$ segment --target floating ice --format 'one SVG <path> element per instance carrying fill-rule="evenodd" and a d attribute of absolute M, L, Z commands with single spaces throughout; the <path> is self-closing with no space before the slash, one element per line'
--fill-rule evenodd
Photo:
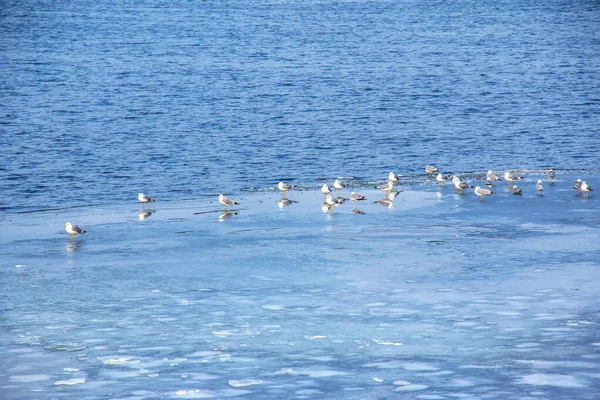
<path fill-rule="evenodd" d="M 59 386 L 65 385 L 66 386 L 74 385 L 78 384 L 85 383 L 86 379 L 84 378 L 75 378 L 73 379 L 63 380 L 59 380 L 54 382 L 54 385 Z"/>
<path fill-rule="evenodd" d="M 383 378 L 375 377 L 371 378 L 376 382 L 378 383 L 382 383 L 384 380 Z"/>
<path fill-rule="evenodd" d="M 285 308 L 285 307 L 281 305 L 271 304 L 266 304 L 261 307 L 266 310 L 277 311 L 284 310 Z"/>
<path fill-rule="evenodd" d="M 63 368 L 63 372 L 68 373 L 78 372 L 80 370 L 77 368 Z"/>
<path fill-rule="evenodd" d="M 229 385 L 235 388 L 251 386 L 252 385 L 262 384 L 263 382 L 262 380 L 250 379 L 245 379 L 243 380 L 230 380 L 228 381 Z"/>
<path fill-rule="evenodd" d="M 98 357 L 98 360 L 102 361 L 103 364 L 108 365 L 122 365 L 130 361 L 132 357 L 128 356 L 123 357 L 114 358 L 108 357 Z"/>
<path fill-rule="evenodd" d="M 204 390 L 196 389 L 190 389 L 186 390 L 179 390 L 174 394 L 179 398 L 194 398 L 198 399 L 203 398 L 212 398 L 217 397 L 212 392 Z"/>
<path fill-rule="evenodd" d="M 542 386 L 548 386 L 570 388 L 581 388 L 586 386 L 574 377 L 569 375 L 551 374 L 547 374 L 538 373 L 534 374 L 526 375 L 516 382 L 518 384 L 524 384 Z"/>
<path fill-rule="evenodd" d="M 24 264 L 18 264 L 17 263 L 16 268 L 21 268 L 27 266 Z"/>
<path fill-rule="evenodd" d="M 373 339 L 373 342 L 377 343 L 377 344 L 393 346 L 401 346 L 404 345 L 400 342 L 385 341 L 383 340 Z"/>
<path fill-rule="evenodd" d="M 393 382 L 393 385 L 398 386 L 406 386 L 411 384 L 411 382 L 403 380 L 397 380 Z"/>
<path fill-rule="evenodd" d="M 428 385 L 420 384 L 409 384 L 411 385 L 399 386 L 394 390 L 397 391 L 418 391 L 427 389 L 429 387 Z"/>

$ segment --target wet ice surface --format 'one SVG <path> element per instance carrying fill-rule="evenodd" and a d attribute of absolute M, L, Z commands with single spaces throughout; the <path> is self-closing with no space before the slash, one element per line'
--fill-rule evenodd
<path fill-rule="evenodd" d="M 322 194 L 310 191 L 292 191 L 287 196 L 298 202 L 280 208 L 278 193 L 237 193 L 238 214 L 223 217 L 221 207 L 213 197 L 186 202 L 155 203 L 145 209 L 155 212 L 140 221 L 138 205 L 5 215 L 0 232 L 2 309 L 0 369 L 0 390 L 5 398 L 141 399 L 156 398 L 293 398 L 520 399 L 596 399 L 600 390 L 599 223 L 598 198 L 576 198 L 566 179 L 546 188 L 543 197 L 536 197 L 533 190 L 521 197 L 510 195 L 503 184 L 496 185 L 497 194 L 480 201 L 471 192 L 458 196 L 450 185 L 409 188 L 397 195 L 392 209 L 374 202 L 383 196 L 373 189 L 360 190 L 370 199 L 357 207 L 366 214 L 355 214 L 349 201 L 327 214 L 321 211 Z M 72 219 L 90 233 L 70 242 L 61 224 Z"/>

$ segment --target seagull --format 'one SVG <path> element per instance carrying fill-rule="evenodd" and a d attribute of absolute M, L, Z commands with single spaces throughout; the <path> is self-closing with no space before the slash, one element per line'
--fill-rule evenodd
<path fill-rule="evenodd" d="M 441 183 L 445 183 L 445 181 L 449 178 L 446 176 L 444 176 L 440 173 L 438 173 L 436 177 L 437 182 Z"/>
<path fill-rule="evenodd" d="M 577 190 L 576 191 L 576 195 L 579 195 L 581 193 L 581 189 L 582 183 L 581 179 L 577 179 L 577 180 L 574 184 L 573 189 Z"/>
<path fill-rule="evenodd" d="M 337 179 L 336 178 L 333 185 L 336 190 L 337 188 L 338 193 L 338 197 L 341 197 L 341 192 L 345 187 L 346 189 L 347 185 L 341 181 Z"/>
<path fill-rule="evenodd" d="M 474 189 L 474 193 L 479 196 L 480 201 L 484 196 L 490 195 L 496 193 L 486 189 L 481 188 L 478 186 L 477 185 Z"/>
<path fill-rule="evenodd" d="M 490 170 L 489 170 L 486 175 L 486 180 L 493 181 L 497 181 L 502 179 L 499 177 Z"/>
<path fill-rule="evenodd" d="M 142 193 L 138 193 L 138 200 L 144 205 L 149 202 L 155 202 L 156 200 Z"/>
<path fill-rule="evenodd" d="M 219 198 L 219 202 L 224 205 L 224 210 L 226 211 L 227 204 L 228 205 L 239 205 L 239 203 L 235 201 L 230 198 L 225 196 L 222 194 L 220 194 L 218 200 Z"/>
<path fill-rule="evenodd" d="M 76 225 L 74 225 L 70 222 L 67 222 L 64 224 L 66 232 L 70 235 L 70 239 L 74 239 L 74 237 L 78 234 L 86 234 L 87 232 Z"/>
<path fill-rule="evenodd" d="M 377 186 L 376 188 L 380 190 L 384 191 L 385 196 L 387 197 L 392 190 L 394 189 L 394 185 L 392 181 L 388 181 L 388 184 Z"/>
<path fill-rule="evenodd" d="M 508 185 L 511 186 L 514 181 L 522 179 L 523 178 L 512 173 L 507 171 L 507 172 L 504 173 L 504 179 L 508 181 Z"/>
<path fill-rule="evenodd" d="M 286 199 L 286 192 L 294 187 L 293 185 L 282 182 L 279 182 L 278 184 L 278 188 L 282 193 L 282 198 Z"/>
<path fill-rule="evenodd" d="M 461 181 L 458 177 L 455 176 L 454 175 L 452 180 L 455 187 L 458 191 L 459 189 L 462 194 L 462 190 L 467 188 L 471 188 L 470 184 L 469 183 L 465 181 Z"/>
<path fill-rule="evenodd" d="M 393 182 L 394 186 L 398 181 L 398 177 L 392 172 L 391 171 L 388 175 L 388 181 Z"/>
<path fill-rule="evenodd" d="M 520 195 L 522 194 L 522 189 L 515 185 L 510 188 L 510 189 L 513 194 Z"/>
<path fill-rule="evenodd" d="M 367 198 L 362 195 L 358 194 L 357 194 L 353 192 L 352 192 L 350 196 L 350 200 L 354 202 L 355 204 L 359 201 L 367 200 L 365 199 Z"/>
<path fill-rule="evenodd" d="M 541 179 L 538 179 L 537 183 L 536 184 L 536 194 L 538 195 L 542 195 L 544 189 L 543 184 Z"/>
<path fill-rule="evenodd" d="M 435 166 L 431 165 L 427 165 L 425 168 L 425 170 L 427 173 L 427 174 L 431 176 L 432 175 L 437 172 L 439 172 L 437 168 Z"/>
<path fill-rule="evenodd" d="M 556 172 L 552 169 L 549 169 L 548 172 L 548 178 L 550 179 L 550 183 L 553 184 L 556 176 Z"/>
<path fill-rule="evenodd" d="M 580 190 L 584 193 L 584 197 L 587 197 L 589 192 L 590 192 L 594 191 L 590 185 L 588 185 L 584 180 L 581 184 Z"/>
<path fill-rule="evenodd" d="M 324 195 L 326 197 L 331 191 L 327 184 L 323 184 L 322 188 L 321 186 L 321 191 Z"/>

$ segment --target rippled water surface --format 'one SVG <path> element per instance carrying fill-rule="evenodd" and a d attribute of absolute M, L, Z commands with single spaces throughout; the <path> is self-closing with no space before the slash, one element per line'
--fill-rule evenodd
<path fill-rule="evenodd" d="M 138 191 L 149 191 L 163 199 L 195 198 L 206 193 L 271 187 L 283 178 L 310 187 L 320 178 L 351 176 L 368 181 L 382 178 L 391 170 L 411 175 L 430 162 L 449 172 L 550 167 L 567 170 L 598 168 L 600 145 L 600 8 L 596 1 L 509 1 L 483 2 L 409 1 L 313 1 L 96 2 L 5 1 L 1 12 L 0 141 L 0 206 L 25 209 L 128 201 Z"/>
<path fill-rule="evenodd" d="M 408 399 L 597 400 L 600 392 L 600 217 L 597 191 L 586 197 L 573 193 L 572 184 L 579 177 L 600 188 L 600 4 L 596 1 L 253 1 L 135 1 L 71 2 L 6 0 L 0 10 L 0 399 L 156 399 L 160 398 L 335 399 Z M 481 200 L 425 176 L 423 167 L 429 163 L 481 186 L 484 171 L 521 170 L 523 196 L 512 195 L 505 181 L 496 183 L 493 195 Z M 355 206 L 349 200 L 329 212 L 317 187 L 342 176 L 351 186 L 369 199 Z M 392 202 L 372 186 L 385 180 L 389 170 L 400 174 L 399 192 Z M 214 193 L 225 192 L 242 204 L 224 213 Z M 62 225 L 69 220 L 81 225 L 88 233 L 70 241 Z M 284 203 L 274 188 L 281 179 L 297 185 Z M 135 201 L 138 191 L 153 195 L 159 201 L 142 207 Z M 544 180 L 544 195 L 535 195 L 536 179 Z M 546 168 L 557 170 L 556 183 L 548 182 Z"/>

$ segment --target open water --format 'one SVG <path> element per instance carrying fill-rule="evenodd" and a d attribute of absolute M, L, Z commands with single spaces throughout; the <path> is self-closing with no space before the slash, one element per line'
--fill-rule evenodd
<path fill-rule="evenodd" d="M 170 398 L 327 399 L 461 399 L 594 400 L 600 397 L 600 209 L 600 4 L 596 1 L 217 1 L 146 1 L 67 2 L 6 0 L 0 10 L 0 399 L 149 399 Z M 448 183 L 442 185 L 425 176 L 423 166 L 432 163 L 477 185 L 486 170 L 521 169 L 523 196 L 511 195 L 505 182 L 496 183 L 493 194 L 480 202 L 470 190 L 461 195 Z M 349 202 L 323 213 L 318 186 L 342 176 L 351 187 L 369 198 L 356 206 Z M 372 185 L 383 182 L 391 170 L 401 175 L 400 191 L 391 204 Z M 298 186 L 287 195 L 294 203 L 284 205 L 274 187 L 281 179 Z M 576 196 L 571 185 L 580 177 L 597 189 L 588 197 Z M 216 193 L 226 193 L 241 203 L 226 214 L 216 200 Z M 70 241 L 62 225 L 70 220 L 89 232 Z M 142 191 L 159 199 L 142 208 L 135 198 Z M 545 168 L 558 170 L 555 184 L 548 182 Z M 544 180 L 544 195 L 535 196 L 535 180 Z"/>
<path fill-rule="evenodd" d="M 597 1 L 375 1 L 133 1 L 73 2 L 4 0 L 0 28 L 0 96 L 0 207 L 26 210 L 64 206 L 124 202 L 142 190 L 163 199 L 190 199 L 209 193 L 273 187 L 281 179 L 312 188 L 318 179 L 345 176 L 367 181 L 383 179 L 389 171 L 413 175 L 430 162 L 450 173 L 497 169 L 599 169 L 600 155 L 600 6 Z"/>

